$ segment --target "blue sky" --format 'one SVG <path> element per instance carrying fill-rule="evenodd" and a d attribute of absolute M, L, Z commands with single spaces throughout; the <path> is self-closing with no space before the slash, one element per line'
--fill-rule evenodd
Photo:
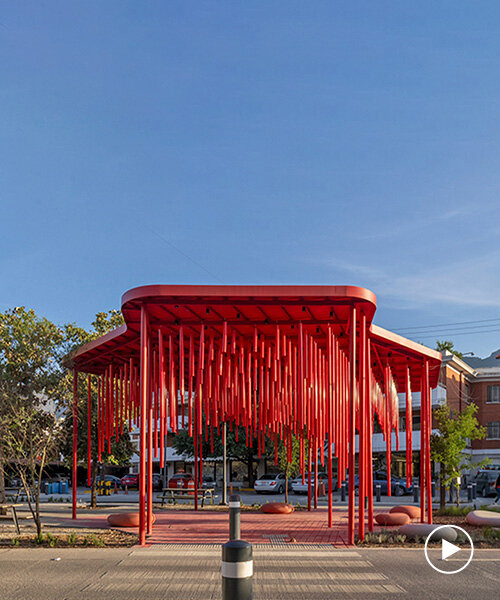
<path fill-rule="evenodd" d="M 453 339 L 458 348 L 485 356 L 500 345 L 500 5 L 496 2 L 231 2 L 19 1 L 2 4 L 0 15 L 0 187 L 1 198 L 0 309 L 24 304 L 58 322 L 74 321 L 87 326 L 96 312 L 118 306 L 123 291 L 147 283 L 256 283 L 355 284 L 372 289 L 378 296 L 377 324 L 393 329 L 467 322 L 475 323 L 439 329 L 440 338 Z M 436 331 L 414 330 L 411 336 L 433 346 Z"/>

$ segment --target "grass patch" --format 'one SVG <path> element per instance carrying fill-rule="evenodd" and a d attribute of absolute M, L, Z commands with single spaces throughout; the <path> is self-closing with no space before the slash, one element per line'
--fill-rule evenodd
<path fill-rule="evenodd" d="M 448 506 L 433 512 L 436 516 L 465 516 L 474 509 L 470 507 L 464 507 Z"/>

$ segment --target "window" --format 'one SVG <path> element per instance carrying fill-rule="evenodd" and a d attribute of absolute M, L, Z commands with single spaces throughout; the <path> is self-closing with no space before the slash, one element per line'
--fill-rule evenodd
<path fill-rule="evenodd" d="M 487 387 L 487 398 L 486 402 L 489 403 L 500 403 L 500 385 L 490 385 L 488 386 Z"/>
<path fill-rule="evenodd" d="M 487 439 L 500 439 L 500 422 L 488 422 L 487 425 Z"/>

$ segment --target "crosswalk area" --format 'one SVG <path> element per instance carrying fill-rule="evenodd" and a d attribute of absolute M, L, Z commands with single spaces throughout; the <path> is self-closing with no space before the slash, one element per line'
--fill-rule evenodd
<path fill-rule="evenodd" d="M 369 598 L 403 598 L 407 596 L 406 590 L 392 582 L 356 550 L 335 549 L 330 545 L 298 545 L 291 548 L 273 547 L 268 544 L 255 544 L 254 549 L 254 600 L 299 600 Z M 86 585 L 75 598 L 84 597 L 89 600 L 100 598 L 129 600 L 141 598 L 169 600 L 217 600 L 221 599 L 220 546 L 215 544 L 210 546 L 165 545 L 133 550 L 110 572 L 106 572 L 97 580 Z"/>

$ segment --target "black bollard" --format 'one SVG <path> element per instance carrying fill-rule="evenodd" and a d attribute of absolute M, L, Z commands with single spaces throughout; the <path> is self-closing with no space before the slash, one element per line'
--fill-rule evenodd
<path fill-rule="evenodd" d="M 432 498 L 436 497 L 435 496 L 436 489 L 436 485 L 435 481 L 432 481 L 431 484 L 431 490 Z"/>
<path fill-rule="evenodd" d="M 253 596 L 253 552 L 252 545 L 245 541 L 239 539 L 229 541 L 222 546 L 222 600 L 252 600 Z"/>
<path fill-rule="evenodd" d="M 452 503 L 453 501 L 453 488 L 454 487 L 450 486 L 449 491 L 449 502 Z"/>
<path fill-rule="evenodd" d="M 231 495 L 229 498 L 229 540 L 239 540 L 241 537 L 241 501 L 239 495 Z"/>
<path fill-rule="evenodd" d="M 419 487 L 418 485 L 414 485 L 413 492 L 413 499 L 414 503 L 418 504 L 419 500 Z"/>
<path fill-rule="evenodd" d="M 472 493 L 472 486 L 473 485 L 469 484 L 467 486 L 467 499 L 468 503 L 472 503 L 472 498 L 473 500 Z"/>
<path fill-rule="evenodd" d="M 341 486 L 341 501 L 344 502 L 345 502 L 346 498 L 346 489 L 345 483 L 342 483 Z"/>
<path fill-rule="evenodd" d="M 376 484 L 376 502 L 380 502 L 381 500 L 381 486 L 380 484 Z"/>
<path fill-rule="evenodd" d="M 472 483 L 472 496 L 473 500 L 476 500 L 477 496 L 477 485 L 476 483 Z"/>

